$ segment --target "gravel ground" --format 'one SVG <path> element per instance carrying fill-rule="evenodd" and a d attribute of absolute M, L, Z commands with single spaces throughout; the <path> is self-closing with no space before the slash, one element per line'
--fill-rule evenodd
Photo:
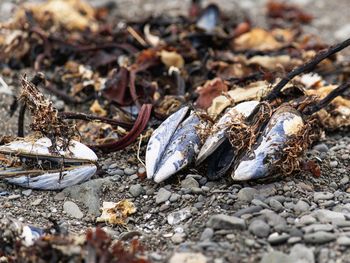
<path fill-rule="evenodd" d="M 87 228 L 96 226 L 95 220 L 103 201 L 118 201 L 126 198 L 133 202 L 137 208 L 137 212 L 130 217 L 125 227 L 103 226 L 115 238 L 129 240 L 137 236 L 145 245 L 151 260 L 155 262 L 216 262 L 306 262 L 350 262 L 350 138 L 347 132 L 328 134 L 328 135 L 307 153 L 308 158 L 319 160 L 322 170 L 322 177 L 316 178 L 304 173 L 290 177 L 280 176 L 268 181 L 234 184 L 226 179 L 216 182 L 210 182 L 195 170 L 188 170 L 167 182 L 157 185 L 146 180 L 140 180 L 138 174 L 144 169 L 137 160 L 135 152 L 136 146 L 132 146 L 123 151 L 101 157 L 100 167 L 110 176 L 102 178 L 96 178 L 81 185 L 70 187 L 60 192 L 27 190 L 0 182 L 0 217 L 13 217 L 33 225 L 47 227 L 50 223 L 48 218 L 55 218 L 73 233 L 84 233 Z M 332 43 L 350 36 L 350 22 L 348 15 L 350 3 L 345 0 L 334 2 L 323 0 L 318 1 L 294 0 L 315 16 L 315 21 L 304 30 L 319 34 L 326 42 Z M 157 1 L 124 1 L 117 1 L 118 9 L 116 14 L 132 17 L 154 13 L 168 12 L 172 14 L 185 13 L 187 1 L 168 1 L 161 5 L 156 5 Z M 234 1 L 218 1 L 222 8 L 228 13 L 237 7 L 251 14 L 256 25 L 264 24 L 264 1 L 258 1 L 245 1 L 240 4 Z M 7 112 L 12 98 L 2 96 L 0 103 L 0 118 L 1 128 L 0 135 L 8 135 L 14 132 L 16 116 L 9 119 Z M 8 12 L 14 5 L 6 1 L 0 1 L 0 15 Z"/>

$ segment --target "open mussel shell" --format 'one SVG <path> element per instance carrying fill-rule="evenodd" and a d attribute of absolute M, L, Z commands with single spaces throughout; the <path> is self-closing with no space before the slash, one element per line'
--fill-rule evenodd
<path fill-rule="evenodd" d="M 72 166 L 74 167 L 63 168 L 62 171 L 28 170 L 23 169 L 25 168 L 8 168 L 0 171 L 0 178 L 3 177 L 8 182 L 12 184 L 18 185 L 22 187 L 35 189 L 46 190 L 58 190 L 84 182 L 88 180 L 96 173 L 97 169 L 96 165 L 90 164 L 91 165 Z"/>
<path fill-rule="evenodd" d="M 199 165 L 211 155 L 213 154 L 213 152 L 221 146 L 227 137 L 226 138 L 226 133 L 230 126 L 226 124 L 236 120 L 239 121 L 243 121 L 242 117 L 247 117 L 254 109 L 258 105 L 259 101 L 246 101 L 248 102 L 243 102 L 228 110 L 219 120 L 216 124 L 214 124 L 211 130 L 213 131 L 208 137 L 201 148 L 196 160 L 196 165 Z"/>
<path fill-rule="evenodd" d="M 36 139 L 28 137 L 29 138 L 25 138 L 11 142 L 0 147 L 0 153 L 8 155 L 40 159 L 57 160 L 57 159 L 62 160 L 66 163 L 73 162 L 95 162 L 98 158 L 94 152 L 89 148 L 85 145 L 81 143 L 74 140 L 71 140 L 68 147 L 65 151 L 63 150 L 58 150 L 58 152 L 54 152 L 50 147 L 52 147 L 52 143 L 50 139 L 46 137 Z M 61 143 L 62 142 L 58 141 L 57 146 L 59 149 Z"/>
<path fill-rule="evenodd" d="M 219 23 L 220 17 L 220 11 L 217 5 L 213 4 L 210 4 L 209 6 L 205 8 L 199 18 L 196 23 L 196 26 L 207 33 L 211 33 L 216 27 Z"/>
<path fill-rule="evenodd" d="M 299 132 L 305 127 L 304 122 L 299 112 L 289 106 L 281 106 L 272 116 L 254 146 L 252 150 L 243 154 L 242 158 L 238 158 L 235 162 L 237 164 L 231 176 L 232 176 L 233 180 L 241 181 L 262 178 L 266 177 L 276 170 L 275 164 L 279 161 L 283 153 L 283 150 L 290 139 L 298 135 Z"/>
<path fill-rule="evenodd" d="M 169 117 L 162 124 L 152 135 L 147 147 L 146 156 L 146 166 L 147 176 L 150 180 L 152 177 L 154 181 L 158 183 L 165 180 L 185 167 L 193 161 L 201 145 L 200 137 L 198 133 L 198 129 L 204 128 L 203 123 L 199 116 L 193 112 L 185 119 L 186 115 L 189 111 L 188 107 L 181 109 Z"/>
<path fill-rule="evenodd" d="M 0 147 L 0 153 L 10 157 L 14 157 L 17 161 L 15 164 L 5 165 L 0 170 L 0 178 L 5 180 L 10 183 L 24 187 L 45 190 L 56 190 L 65 188 L 88 180 L 96 173 L 97 167 L 95 164 L 97 157 L 93 151 L 85 145 L 77 141 L 71 140 L 66 150 L 61 149 L 62 140 L 58 139 L 56 143 L 56 150 L 52 149 L 52 143 L 50 139 L 46 137 L 39 138 L 27 137 L 9 143 Z"/>

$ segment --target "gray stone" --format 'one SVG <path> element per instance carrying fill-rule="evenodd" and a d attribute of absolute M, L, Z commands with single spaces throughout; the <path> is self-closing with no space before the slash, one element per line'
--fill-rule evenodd
<path fill-rule="evenodd" d="M 164 188 L 160 188 L 158 191 L 157 195 L 156 196 L 156 203 L 159 204 L 165 202 L 170 198 L 171 194 L 172 193 Z"/>
<path fill-rule="evenodd" d="M 179 244 L 183 242 L 186 236 L 184 233 L 175 233 L 171 238 L 172 242 L 175 244 Z"/>
<path fill-rule="evenodd" d="M 131 185 L 129 189 L 130 194 L 134 197 L 137 197 L 141 195 L 144 191 L 143 187 L 139 184 L 134 184 L 136 185 Z"/>
<path fill-rule="evenodd" d="M 28 197 L 29 196 L 31 195 L 32 191 L 32 189 L 26 189 L 28 190 L 23 190 L 22 193 L 23 195 Z"/>
<path fill-rule="evenodd" d="M 234 216 L 239 217 L 246 214 L 251 214 L 256 213 L 262 210 L 263 208 L 260 206 L 249 206 L 249 207 L 238 210 L 234 215 Z"/>
<path fill-rule="evenodd" d="M 39 198 L 37 199 L 35 199 L 31 204 L 31 205 L 36 206 L 40 205 L 43 200 L 44 199 Z"/>
<path fill-rule="evenodd" d="M 290 235 L 285 233 L 280 234 L 276 232 L 274 233 L 273 233 L 268 237 L 267 241 L 272 245 L 276 245 L 284 243 L 289 239 Z"/>
<path fill-rule="evenodd" d="M 63 201 L 66 197 L 64 192 L 60 192 L 58 193 L 54 196 L 54 200 L 59 201 Z"/>
<path fill-rule="evenodd" d="M 342 41 L 350 35 L 350 24 L 344 24 L 344 25 L 339 28 L 339 29 L 334 32 L 334 36 L 338 41 Z"/>
<path fill-rule="evenodd" d="M 334 194 L 329 192 L 315 192 L 314 195 L 314 201 L 317 202 L 321 200 L 329 200 L 334 198 Z"/>
<path fill-rule="evenodd" d="M 63 207 L 64 211 L 69 215 L 75 218 L 80 219 L 84 216 L 79 207 L 74 202 L 70 201 L 66 201 L 65 203 L 64 201 Z"/>
<path fill-rule="evenodd" d="M 269 225 L 275 229 L 275 231 L 280 232 L 285 232 L 287 228 L 287 223 L 285 219 L 281 216 L 270 210 L 266 209 L 265 209 L 260 212 L 265 218 Z"/>
<path fill-rule="evenodd" d="M 251 202 L 254 198 L 254 196 L 258 194 L 258 190 L 255 189 L 250 187 L 245 187 L 240 190 L 237 195 L 239 201 L 247 202 Z"/>
<path fill-rule="evenodd" d="M 297 213 L 302 213 L 308 211 L 310 208 L 309 204 L 306 202 L 302 200 L 300 200 L 295 204 L 294 209 Z"/>
<path fill-rule="evenodd" d="M 289 255 L 283 253 L 278 251 L 272 251 L 270 252 L 265 254 L 262 258 L 260 262 L 261 263 L 282 263 L 280 262 L 287 263 L 293 263 L 293 262 L 289 256 Z"/>
<path fill-rule="evenodd" d="M 206 258 L 203 254 L 199 253 L 185 252 L 175 252 L 170 258 L 168 262 L 169 263 L 207 263 L 207 259 Z"/>
<path fill-rule="evenodd" d="M 267 198 L 267 197 L 275 195 L 277 192 L 275 184 L 271 183 L 272 184 L 260 184 L 256 186 L 257 191 L 258 189 L 258 194 L 260 197 Z"/>
<path fill-rule="evenodd" d="M 256 236 L 259 237 L 266 237 L 269 235 L 270 231 L 270 227 L 267 223 L 262 220 L 256 220 L 252 221 L 248 228 L 248 230 Z"/>
<path fill-rule="evenodd" d="M 214 232 L 212 228 L 205 228 L 201 235 L 200 240 L 203 241 L 209 240 L 213 237 L 214 233 Z"/>
<path fill-rule="evenodd" d="M 187 219 L 191 216 L 191 212 L 190 209 L 186 208 L 185 208 L 178 211 L 168 214 L 167 219 L 168 224 L 172 225 L 176 225 L 181 222 Z"/>
<path fill-rule="evenodd" d="M 270 206 L 273 210 L 278 212 L 279 211 L 283 210 L 283 205 L 277 200 L 273 198 L 272 197 L 269 201 L 269 204 Z"/>
<path fill-rule="evenodd" d="M 256 206 L 260 206 L 264 208 L 267 208 L 268 210 L 269 206 L 267 204 L 262 201 L 258 199 L 254 199 L 251 201 L 251 205 L 252 204 Z"/>
<path fill-rule="evenodd" d="M 199 188 L 199 182 L 198 184 L 197 180 L 192 177 L 189 177 L 181 181 L 181 187 L 186 188 Z"/>
<path fill-rule="evenodd" d="M 303 231 L 306 233 L 310 233 L 314 232 L 323 231 L 329 232 L 333 230 L 334 229 L 333 225 L 329 224 L 313 224 L 311 225 L 310 225 L 303 227 Z"/>
<path fill-rule="evenodd" d="M 326 144 L 322 143 L 316 145 L 312 148 L 315 150 L 319 152 L 328 152 L 329 150 L 328 146 Z"/>
<path fill-rule="evenodd" d="M 291 237 L 287 240 L 288 245 L 289 244 L 293 244 L 298 243 L 302 241 L 302 238 L 301 237 L 293 236 Z"/>
<path fill-rule="evenodd" d="M 333 211 L 325 209 L 321 209 L 314 211 L 312 214 L 322 223 L 330 223 L 334 222 L 345 221 L 345 217 L 343 213 Z"/>
<path fill-rule="evenodd" d="M 314 253 L 313 253 L 312 249 L 306 247 L 306 246 L 299 244 L 297 244 L 293 246 L 290 252 L 290 257 L 291 257 L 293 262 L 302 263 L 314 263 L 315 261 Z"/>
<path fill-rule="evenodd" d="M 338 166 L 338 162 L 336 161 L 331 161 L 329 164 L 331 168 L 336 168 Z"/>
<path fill-rule="evenodd" d="M 234 216 L 230 216 L 223 214 L 218 214 L 216 215 L 212 215 L 209 219 L 207 223 L 207 227 L 210 227 L 214 229 L 240 229 L 242 230 L 246 228 L 246 225 L 245 220 Z"/>
<path fill-rule="evenodd" d="M 175 202 L 180 199 L 181 196 L 180 195 L 176 193 L 172 193 L 169 199 L 170 202 Z"/>
<path fill-rule="evenodd" d="M 309 215 L 305 215 L 303 216 L 299 219 L 299 220 L 298 224 L 302 226 L 304 226 L 315 223 L 316 221 L 316 220 L 313 216 Z"/>
<path fill-rule="evenodd" d="M 317 232 L 304 235 L 304 240 L 306 243 L 315 244 L 320 244 L 327 243 L 331 241 L 335 240 L 336 236 L 335 234 L 322 231 Z"/>
<path fill-rule="evenodd" d="M 125 168 L 124 171 L 124 173 L 127 175 L 131 175 L 135 174 L 137 170 L 133 168 L 127 167 L 129 168 Z"/>
<path fill-rule="evenodd" d="M 112 183 L 109 176 L 105 178 L 95 179 L 81 184 L 65 188 L 62 192 L 67 196 L 81 203 L 88 208 L 88 214 L 95 216 L 100 215 L 100 192 L 102 187 Z"/>
<path fill-rule="evenodd" d="M 337 243 L 338 244 L 342 246 L 346 246 L 346 247 L 350 246 L 350 237 L 344 236 L 339 237 L 336 241 Z"/>

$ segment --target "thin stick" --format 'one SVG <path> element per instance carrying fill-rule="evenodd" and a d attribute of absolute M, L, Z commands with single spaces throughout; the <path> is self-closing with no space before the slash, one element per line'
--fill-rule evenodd
<path fill-rule="evenodd" d="M 142 46 L 146 47 L 148 46 L 147 42 L 131 27 L 129 26 L 128 25 L 127 30 Z"/>
<path fill-rule="evenodd" d="M 143 137 L 142 133 L 140 136 L 140 138 L 137 151 L 137 158 L 140 163 L 145 167 L 147 166 L 145 164 L 140 157 L 140 150 Z"/>
<path fill-rule="evenodd" d="M 350 81 L 347 82 L 343 84 L 342 84 L 333 90 L 325 97 L 316 104 L 308 107 L 303 111 L 303 114 L 307 115 L 311 115 L 314 113 L 315 113 L 325 107 L 334 99 L 338 96 L 345 92 L 349 87 L 350 89 Z"/>
<path fill-rule="evenodd" d="M 127 129 L 131 129 L 132 127 L 132 123 L 129 123 L 124 121 L 112 119 L 104 117 L 97 116 L 83 113 L 69 112 L 59 112 L 58 115 L 64 119 L 77 119 L 87 121 L 91 121 L 96 120 L 113 125 L 118 126 L 120 126 Z"/>
<path fill-rule="evenodd" d="M 24 120 L 26 108 L 26 105 L 24 104 L 22 105 L 21 106 L 19 111 L 18 122 L 18 131 L 17 133 L 18 137 L 24 137 Z"/>
<path fill-rule="evenodd" d="M 296 76 L 302 73 L 306 73 L 309 72 L 315 68 L 320 62 L 347 47 L 350 45 L 350 38 L 336 45 L 329 47 L 329 49 L 325 51 L 318 53 L 315 57 L 305 64 L 302 65 L 296 68 L 290 72 L 283 78 L 282 79 L 263 100 L 270 101 L 271 101 L 279 97 L 281 91 L 284 86 L 291 80 Z"/>

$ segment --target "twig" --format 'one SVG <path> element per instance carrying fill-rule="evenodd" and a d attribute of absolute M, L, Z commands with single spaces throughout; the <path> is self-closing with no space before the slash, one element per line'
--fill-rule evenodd
<path fill-rule="evenodd" d="M 263 100 L 270 101 L 271 101 L 279 97 L 281 91 L 286 84 L 296 76 L 302 73 L 306 73 L 309 72 L 315 68 L 320 62 L 347 47 L 350 45 L 350 38 L 334 46 L 331 46 L 328 50 L 318 53 L 315 57 L 305 64 L 302 65 L 296 68 L 290 72 L 283 78 L 282 79 Z"/>
<path fill-rule="evenodd" d="M 316 104 L 308 107 L 303 111 L 303 114 L 307 115 L 311 115 L 314 113 L 315 113 L 325 107 L 335 98 L 340 95 L 344 92 L 349 88 L 350 88 L 350 81 L 346 82 L 347 83 L 342 84 L 333 90 L 325 97 Z"/>
<path fill-rule="evenodd" d="M 22 105 L 21 106 L 19 111 L 18 122 L 18 134 L 17 132 L 18 137 L 24 137 L 24 118 L 26 109 L 26 105 L 24 104 Z"/>
<path fill-rule="evenodd" d="M 104 117 L 97 116 L 83 113 L 69 112 L 58 112 L 59 116 L 64 119 L 77 119 L 86 121 L 90 121 L 97 120 L 101 122 L 107 123 L 113 125 L 122 127 L 127 129 L 131 129 L 132 128 L 132 124 L 124 121 L 112 119 Z"/>
<path fill-rule="evenodd" d="M 140 163 L 145 167 L 147 166 L 145 164 L 140 157 L 140 150 L 143 137 L 141 133 L 140 138 L 137 151 L 137 158 Z"/>
<path fill-rule="evenodd" d="M 128 25 L 127 30 L 142 46 L 146 47 L 148 46 L 147 42 L 131 27 L 129 26 Z"/>

